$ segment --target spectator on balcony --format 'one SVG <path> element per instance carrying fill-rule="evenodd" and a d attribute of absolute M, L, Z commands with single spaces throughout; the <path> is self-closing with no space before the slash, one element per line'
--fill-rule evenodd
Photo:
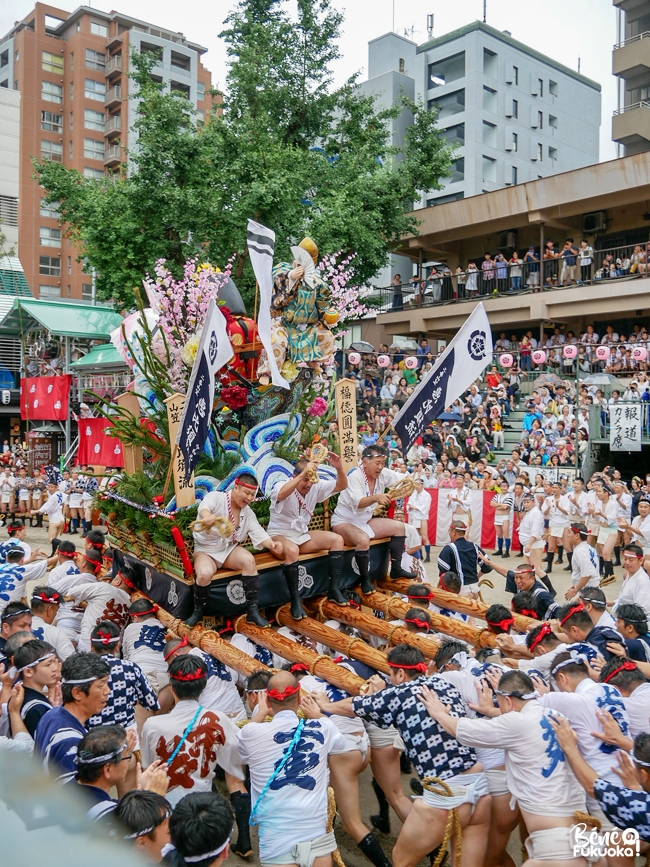
<path fill-rule="evenodd" d="M 421 279 L 420 275 L 416 273 L 411 277 L 410 282 L 413 290 L 414 296 L 414 301 L 417 306 L 421 306 L 423 302 L 423 282 Z"/>
<path fill-rule="evenodd" d="M 496 267 L 490 252 L 485 252 L 483 261 L 481 266 L 482 270 L 482 282 L 481 295 L 489 295 L 496 291 Z"/>
<path fill-rule="evenodd" d="M 408 398 L 408 384 L 406 379 L 402 377 L 399 382 L 394 399 L 394 403 L 401 408 Z"/>
<path fill-rule="evenodd" d="M 463 300 L 466 296 L 466 275 L 461 266 L 458 265 L 455 270 L 455 276 L 454 278 L 456 286 L 456 297 Z"/>
<path fill-rule="evenodd" d="M 420 340 L 420 344 L 416 352 L 418 359 L 418 368 L 422 368 L 422 367 L 426 360 L 428 355 L 432 355 L 432 350 L 429 344 L 427 338 Z"/>
<path fill-rule="evenodd" d="M 478 294 L 478 282 L 479 274 L 478 269 L 475 263 L 470 261 L 467 266 L 466 273 L 466 287 L 469 298 L 476 298 Z"/>
<path fill-rule="evenodd" d="M 621 256 L 617 257 L 616 262 L 618 268 L 620 272 L 621 276 L 628 276 L 630 269 L 631 265 L 631 261 L 629 256 L 627 252 L 623 252 Z"/>
<path fill-rule="evenodd" d="M 397 389 L 396 385 L 394 385 L 392 376 L 388 375 L 386 378 L 385 382 L 380 391 L 381 407 L 389 407 L 393 404 Z"/>
<path fill-rule="evenodd" d="M 523 261 L 519 256 L 518 252 L 515 250 L 510 258 L 508 263 L 510 272 L 510 287 L 511 291 L 519 291 L 522 287 Z"/>
<path fill-rule="evenodd" d="M 520 348 L 520 364 L 522 372 L 526 373 L 531 370 L 531 363 L 532 345 L 527 334 L 522 337 Z"/>
<path fill-rule="evenodd" d="M 568 238 L 560 255 L 563 261 L 561 276 L 561 285 L 565 286 L 571 283 L 576 283 L 578 275 L 577 263 L 579 252 L 578 248 L 575 246 L 573 238 Z"/>
<path fill-rule="evenodd" d="M 619 336 L 614 330 L 612 325 L 607 325 L 604 334 L 603 334 L 600 342 L 603 344 L 609 344 L 607 345 L 616 344 L 619 342 Z"/>
<path fill-rule="evenodd" d="M 504 352 L 509 351 L 511 347 L 511 343 L 506 337 L 505 332 L 501 332 L 499 338 L 494 345 L 494 349 L 497 351 Z"/>
<path fill-rule="evenodd" d="M 391 310 L 403 310 L 402 279 L 400 274 L 395 274 L 391 282 L 392 290 L 392 299 Z"/>
<path fill-rule="evenodd" d="M 425 286 L 425 296 L 429 300 L 425 303 L 438 303 L 441 301 L 442 293 L 442 276 L 435 267 L 433 267 L 427 279 Z"/>
<path fill-rule="evenodd" d="M 548 240 L 546 243 L 543 256 L 544 262 L 544 282 L 546 286 L 557 286 L 558 276 L 558 264 L 557 260 L 560 255 L 556 249 L 554 240 Z"/>
<path fill-rule="evenodd" d="M 445 264 L 442 270 L 442 301 L 448 301 L 453 299 L 453 292 L 452 273 L 449 267 Z"/>
<path fill-rule="evenodd" d="M 508 288 L 508 263 L 503 254 L 500 252 L 496 254 L 495 258 L 497 282 L 497 291 L 505 293 Z"/>
<path fill-rule="evenodd" d="M 526 284 L 528 288 L 539 293 L 540 290 L 540 273 L 539 256 L 534 246 L 530 246 L 524 257 L 524 267 L 526 278 Z"/>
<path fill-rule="evenodd" d="M 486 377 L 486 382 L 490 389 L 495 389 L 502 383 L 503 377 L 499 373 L 496 365 L 492 365 L 490 372 Z"/>
<path fill-rule="evenodd" d="M 581 239 L 579 250 L 580 270 L 580 279 L 583 283 L 591 280 L 591 276 L 594 253 L 593 249 L 585 239 Z"/>
<path fill-rule="evenodd" d="M 630 273 L 640 273 L 645 274 L 646 270 L 646 255 L 640 245 L 636 245 L 630 258 L 631 262 Z"/>
<path fill-rule="evenodd" d="M 623 400 L 626 402 L 631 401 L 635 402 L 641 400 L 641 395 L 637 384 L 635 381 L 631 381 L 625 391 L 623 395 Z"/>
<path fill-rule="evenodd" d="M 587 325 L 587 331 L 581 336 L 581 343 L 585 345 L 594 345 L 598 344 L 599 340 L 599 335 L 594 331 L 594 327 L 591 325 Z"/>

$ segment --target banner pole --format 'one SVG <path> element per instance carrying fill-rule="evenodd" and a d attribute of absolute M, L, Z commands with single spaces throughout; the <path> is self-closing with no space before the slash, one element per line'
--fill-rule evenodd
<path fill-rule="evenodd" d="M 176 456 L 178 449 L 178 444 L 174 442 L 170 463 L 167 474 L 164 488 L 162 496 L 163 496 L 163 504 L 166 499 L 168 490 L 172 476 L 173 468 Z"/>

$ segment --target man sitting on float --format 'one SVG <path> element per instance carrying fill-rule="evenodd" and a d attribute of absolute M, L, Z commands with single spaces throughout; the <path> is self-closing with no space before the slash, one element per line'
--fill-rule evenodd
<path fill-rule="evenodd" d="M 285 482 L 278 482 L 271 491 L 270 521 L 268 527 L 268 533 L 274 541 L 282 546 L 282 555 L 284 559 L 284 570 L 291 597 L 291 616 L 295 619 L 302 619 L 305 615 L 300 603 L 299 588 L 299 555 L 327 550 L 329 579 L 328 599 L 342 605 L 347 605 L 348 601 L 341 591 L 344 541 L 340 534 L 321 530 L 310 530 L 309 525 L 316 505 L 323 502 L 331 495 L 347 488 L 348 482 L 339 456 L 329 451 L 328 456 L 329 464 L 336 469 L 337 479 L 318 480 L 317 463 L 302 459 L 295 464 L 293 478 Z"/>
<path fill-rule="evenodd" d="M 401 563 L 405 539 L 405 523 L 383 517 L 372 517 L 375 506 L 390 506 L 391 499 L 385 492 L 386 488 L 395 484 L 407 476 L 385 468 L 386 452 L 382 447 L 375 445 L 363 449 L 361 465 L 349 473 L 347 487 L 341 494 L 332 517 L 332 530 L 341 536 L 346 544 L 354 546 L 354 555 L 361 581 L 362 593 L 370 593 L 375 589 L 369 577 L 370 539 L 376 537 L 391 537 L 389 543 L 391 579 L 406 578 L 415 579 L 417 574 L 403 569 Z"/>
<path fill-rule="evenodd" d="M 258 489 L 256 477 L 244 472 L 236 480 L 233 488 L 227 492 L 213 491 L 205 496 L 199 505 L 197 525 L 194 529 L 194 565 L 195 573 L 194 596 L 194 611 L 186 622 L 190 626 L 197 625 L 204 616 L 209 597 L 210 584 L 217 570 L 223 568 L 241 573 L 247 609 L 247 621 L 261 627 L 268 627 L 268 621 L 258 612 L 259 576 L 254 555 L 239 544 L 249 537 L 254 547 L 266 549 L 280 559 L 283 555 L 282 544 L 270 538 L 269 533 L 261 527 L 249 504 L 255 499 Z"/>

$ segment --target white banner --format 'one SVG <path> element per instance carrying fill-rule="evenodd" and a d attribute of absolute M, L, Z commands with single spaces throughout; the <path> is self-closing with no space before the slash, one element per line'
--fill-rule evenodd
<path fill-rule="evenodd" d="M 610 416 L 610 451 L 641 451 L 642 406 L 634 402 L 627 404 L 611 404 L 609 408 Z"/>
<path fill-rule="evenodd" d="M 249 219 L 248 226 L 247 244 L 252 266 L 259 286 L 260 303 L 257 326 L 260 339 L 268 357 L 272 381 L 275 386 L 289 389 L 290 385 L 278 369 L 273 350 L 271 334 L 271 306 L 273 286 L 273 278 L 272 273 L 275 236 L 273 231 Z"/>

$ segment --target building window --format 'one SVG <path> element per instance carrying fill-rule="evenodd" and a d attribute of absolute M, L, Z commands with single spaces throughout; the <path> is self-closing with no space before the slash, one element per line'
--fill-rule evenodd
<path fill-rule="evenodd" d="M 199 126 L 203 126 L 205 122 L 205 112 L 201 110 L 197 110 L 197 125 Z"/>
<path fill-rule="evenodd" d="M 465 52 L 461 52 L 456 54 L 429 64 L 428 69 L 428 88 L 431 89 L 448 84 L 465 76 Z"/>
<path fill-rule="evenodd" d="M 104 179 L 104 174 L 103 170 L 88 167 L 84 167 L 83 174 L 85 179 Z"/>
<path fill-rule="evenodd" d="M 62 115 L 47 111 L 41 111 L 41 130 L 62 134 L 63 130 L 63 117 Z"/>
<path fill-rule="evenodd" d="M 405 63 L 404 58 L 399 58 L 398 69 L 398 71 L 402 74 L 406 73 L 405 72 Z"/>
<path fill-rule="evenodd" d="M 497 126 L 484 120 L 482 127 L 483 131 L 483 143 L 488 146 L 496 148 L 497 144 Z"/>
<path fill-rule="evenodd" d="M 461 123 L 441 130 L 441 134 L 445 141 L 449 144 L 463 146 L 465 143 L 465 124 Z"/>
<path fill-rule="evenodd" d="M 3 88 L 9 89 L 9 79 L 4 79 L 4 80 L 0 82 L 0 87 Z"/>
<path fill-rule="evenodd" d="M 462 200 L 464 197 L 464 191 L 459 191 L 459 192 L 437 198 L 427 200 L 427 206 L 429 207 L 444 204 L 455 201 Z"/>
<path fill-rule="evenodd" d="M 61 229 L 40 226 L 40 246 L 61 248 Z"/>
<path fill-rule="evenodd" d="M 92 79 L 85 79 L 84 94 L 85 98 L 87 99 L 104 102 L 105 98 L 106 87 L 104 82 L 96 81 Z"/>
<path fill-rule="evenodd" d="M 39 274 L 47 276 L 58 277 L 60 276 L 60 261 L 59 257 L 41 256 L 39 258 Z"/>
<path fill-rule="evenodd" d="M 16 50 L 14 54 L 14 62 L 18 62 L 19 60 L 19 50 Z"/>
<path fill-rule="evenodd" d="M 42 70 L 61 75 L 63 75 L 64 67 L 63 56 L 47 51 L 42 51 Z"/>
<path fill-rule="evenodd" d="M 68 147 L 69 154 L 68 159 L 71 160 L 73 159 L 73 142 L 71 139 L 69 142 L 69 149 Z"/>
<path fill-rule="evenodd" d="M 544 82 L 542 78 L 538 78 L 538 94 L 541 98 L 544 94 Z"/>
<path fill-rule="evenodd" d="M 74 122 L 73 111 L 69 112 L 69 130 L 72 131 L 73 129 L 73 124 Z"/>
<path fill-rule="evenodd" d="M 63 102 L 63 87 L 48 81 L 42 81 L 41 96 L 43 100 L 55 103 L 62 104 Z"/>
<path fill-rule="evenodd" d="M 438 108 L 438 118 L 442 120 L 465 110 L 465 90 L 463 89 L 445 95 L 438 98 L 429 100 L 428 105 L 429 110 Z"/>
<path fill-rule="evenodd" d="M 484 85 L 483 88 L 483 108 L 492 113 L 496 113 L 497 109 L 497 91 Z"/>
<path fill-rule="evenodd" d="M 557 160 L 557 148 L 549 146 L 548 151 L 548 153 L 549 159 L 553 160 Z"/>
<path fill-rule="evenodd" d="M 67 272 L 69 276 L 71 275 L 72 271 L 72 263 L 71 256 L 67 256 Z"/>
<path fill-rule="evenodd" d="M 549 93 L 554 96 L 558 96 L 558 85 L 557 81 L 549 80 Z"/>
<path fill-rule="evenodd" d="M 86 48 L 85 51 L 85 64 L 86 68 L 103 71 L 105 70 L 106 60 L 106 56 L 104 53 L 98 52 L 92 49 Z"/>
<path fill-rule="evenodd" d="M 518 118 L 518 100 L 513 99 L 512 102 L 512 117 L 514 118 Z"/>
<path fill-rule="evenodd" d="M 512 166 L 511 169 L 511 184 L 513 185 L 517 185 L 518 179 L 518 171 L 516 166 Z"/>
<path fill-rule="evenodd" d="M 46 198 L 41 198 L 40 203 L 40 216 L 43 217 L 58 220 L 60 215 L 59 213 L 60 203 L 58 202 L 47 203 Z"/>
<path fill-rule="evenodd" d="M 90 28 L 91 34 L 100 36 L 104 38 L 108 38 L 109 33 L 107 25 L 100 24 L 95 22 L 91 22 Z"/>
<path fill-rule="evenodd" d="M 82 300 L 91 301 L 93 297 L 92 283 L 83 283 L 82 286 Z"/>
<path fill-rule="evenodd" d="M 173 92 L 178 93 L 189 100 L 190 94 L 190 87 L 180 82 L 172 80 L 170 83 L 170 91 Z"/>
<path fill-rule="evenodd" d="M 520 84 L 519 83 L 519 70 L 517 66 L 513 66 L 513 83 L 516 85 Z"/>
<path fill-rule="evenodd" d="M 483 181 L 496 182 L 497 178 L 496 174 L 497 160 L 484 155 L 483 155 L 482 159 Z"/>
<path fill-rule="evenodd" d="M 9 50 L 7 49 L 0 54 L 0 68 L 3 68 L 8 65 L 9 61 Z"/>
<path fill-rule="evenodd" d="M 493 78 L 497 78 L 497 63 L 498 57 L 496 53 L 484 47 L 483 52 L 483 73 Z"/>
<path fill-rule="evenodd" d="M 14 85 L 13 89 L 16 91 L 20 90 L 19 89 L 19 82 L 16 78 L 16 80 L 14 80 Z"/>
<path fill-rule="evenodd" d="M 39 298 L 52 298 L 61 296 L 61 292 L 60 287 L 56 286 L 48 285 L 39 285 Z"/>
<path fill-rule="evenodd" d="M 171 56 L 170 60 L 171 66 L 187 71 L 190 71 L 191 60 L 189 56 L 175 51 L 171 51 Z"/>
<path fill-rule="evenodd" d="M 205 97 L 205 84 L 202 82 L 197 82 L 197 99 L 203 100 Z"/>
<path fill-rule="evenodd" d="M 74 71 L 74 52 L 71 52 L 69 57 L 69 61 L 70 71 Z"/>
<path fill-rule="evenodd" d="M 450 168 L 451 172 L 451 177 L 449 182 L 452 183 L 464 180 L 465 175 L 464 174 L 465 162 L 463 157 L 460 157 L 452 163 Z"/>
<path fill-rule="evenodd" d="M 74 98 L 74 82 L 72 81 L 69 86 L 70 98 L 71 102 Z"/>
<path fill-rule="evenodd" d="M 163 47 L 158 45 L 144 42 L 141 42 L 140 47 L 140 53 L 150 53 L 154 55 L 161 64 L 163 57 Z"/>
<path fill-rule="evenodd" d="M 104 132 L 105 128 L 105 117 L 104 113 L 88 109 L 84 109 L 84 128 Z"/>
<path fill-rule="evenodd" d="M 540 142 L 537 145 L 537 159 L 540 163 L 543 159 L 543 146 Z"/>
<path fill-rule="evenodd" d="M 538 115 L 538 121 L 537 125 L 539 129 L 543 129 L 543 112 L 539 110 Z"/>
<path fill-rule="evenodd" d="M 18 226 L 18 200 L 16 197 L 0 195 L 0 224 L 4 224 L 6 226 Z"/>
<path fill-rule="evenodd" d="M 558 120 L 557 116 L 549 115 L 549 126 L 554 129 L 557 129 L 558 125 Z"/>
<path fill-rule="evenodd" d="M 61 143 L 45 140 L 41 140 L 41 158 L 44 160 L 56 162 L 63 162 L 62 158 L 63 148 Z"/>
<path fill-rule="evenodd" d="M 84 138 L 84 158 L 103 160 L 104 156 L 104 144 L 103 140 L 96 140 L 89 138 Z"/>
<path fill-rule="evenodd" d="M 512 137 L 512 151 L 517 153 L 518 149 L 518 134 L 513 132 Z"/>

